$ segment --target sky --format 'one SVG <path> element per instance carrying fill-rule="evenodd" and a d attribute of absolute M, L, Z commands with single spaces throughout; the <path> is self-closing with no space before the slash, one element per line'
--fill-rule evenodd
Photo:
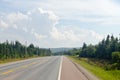
<path fill-rule="evenodd" d="M 120 24 L 120 1 L 118 0 L 0 0 L 0 42 L 3 42 L 7 40 L 12 41 L 18 40 L 19 41 L 23 44 L 25 44 L 27 40 L 27 46 L 31 43 L 42 48 L 49 48 L 68 47 L 81 47 L 83 43 L 84 42 L 88 44 L 96 44 L 99 42 L 109 34 L 111 35 L 112 34 L 116 36 L 119 36 Z"/>

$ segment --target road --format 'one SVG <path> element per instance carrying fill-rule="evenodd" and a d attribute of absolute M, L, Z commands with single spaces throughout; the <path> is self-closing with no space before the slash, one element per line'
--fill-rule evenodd
<path fill-rule="evenodd" d="M 88 71 L 84 68 L 76 63 L 72 62 L 71 60 L 66 57 L 63 57 L 62 59 L 62 63 L 61 76 L 61 80 L 99 80 L 99 79 Z"/>
<path fill-rule="evenodd" d="M 25 60 L 9 63 L 0 65 L 0 80 L 99 80 L 96 78 L 89 78 L 93 75 L 92 74 L 88 75 L 89 73 L 82 68 L 81 67 L 79 68 L 83 70 L 81 72 L 76 65 L 70 60 L 66 57 L 62 56 L 51 56 L 49 57 L 44 57 L 36 58 Z"/>
<path fill-rule="evenodd" d="M 59 56 L 54 57 L 54 56 L 52 57 L 44 57 L 32 59 L 22 61 L 8 64 L 4 65 L 0 65 L 0 80 L 58 80 L 59 72 L 60 65 L 61 59 L 61 57 Z"/>

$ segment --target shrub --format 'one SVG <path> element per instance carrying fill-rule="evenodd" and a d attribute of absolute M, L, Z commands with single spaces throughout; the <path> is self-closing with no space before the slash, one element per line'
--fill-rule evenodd
<path fill-rule="evenodd" d="M 112 52 L 112 58 L 113 62 L 115 62 L 120 63 L 120 52 Z"/>

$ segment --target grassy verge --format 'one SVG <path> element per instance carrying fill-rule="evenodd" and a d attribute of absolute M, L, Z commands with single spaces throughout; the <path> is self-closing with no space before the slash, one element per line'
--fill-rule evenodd
<path fill-rule="evenodd" d="M 0 60 L 0 64 L 3 64 L 13 62 L 17 61 L 24 60 L 32 58 L 35 58 L 39 56 L 34 56 L 32 57 L 22 58 L 18 58 L 8 59 Z"/>
<path fill-rule="evenodd" d="M 100 67 L 96 65 L 93 65 L 89 64 L 85 61 L 81 59 L 79 59 L 75 57 L 71 56 L 73 57 L 70 56 L 69 58 L 73 60 L 75 62 L 81 65 L 82 66 L 95 75 L 99 78 L 101 79 L 99 80 L 120 80 L 120 70 L 111 70 L 107 71 Z"/>

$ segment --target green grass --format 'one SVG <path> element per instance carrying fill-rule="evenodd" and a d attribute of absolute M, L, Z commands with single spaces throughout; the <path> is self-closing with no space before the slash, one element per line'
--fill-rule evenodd
<path fill-rule="evenodd" d="M 3 64 L 13 62 L 17 61 L 24 60 L 32 58 L 35 58 L 39 56 L 33 56 L 33 57 L 21 58 L 16 58 L 8 59 L 0 60 L 0 64 Z"/>
<path fill-rule="evenodd" d="M 14 59 L 8 59 L 0 60 L 0 64 L 9 63 L 9 62 L 13 62 L 21 60 L 24 60 L 26 58 L 22 59 L 24 58 L 19 59 L 21 58 L 18 58 Z"/>
<path fill-rule="evenodd" d="M 101 79 L 99 80 L 120 80 L 120 70 L 111 70 L 107 71 L 100 67 L 96 65 L 93 65 L 89 64 L 85 61 L 72 56 L 73 57 L 68 57 L 71 59 L 75 62 L 81 65 L 82 66 L 95 75 L 99 78 Z"/>

